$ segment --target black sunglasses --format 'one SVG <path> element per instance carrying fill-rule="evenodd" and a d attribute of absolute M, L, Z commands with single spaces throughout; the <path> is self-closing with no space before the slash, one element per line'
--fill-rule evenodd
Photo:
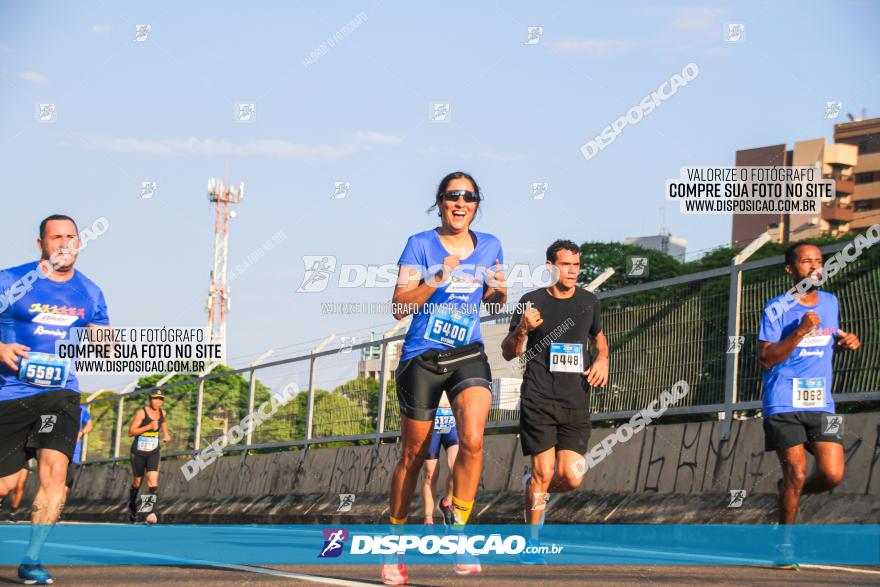
<path fill-rule="evenodd" d="M 443 199 L 449 202 L 456 202 L 463 195 L 465 202 L 470 203 L 480 202 L 481 197 L 473 192 L 465 190 L 456 190 L 452 191 L 447 191 L 442 195 Z"/>

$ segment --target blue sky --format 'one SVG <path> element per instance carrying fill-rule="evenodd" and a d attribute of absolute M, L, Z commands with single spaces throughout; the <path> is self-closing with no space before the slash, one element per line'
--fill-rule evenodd
<path fill-rule="evenodd" d="M 246 196 L 232 225 L 229 256 L 231 269 L 281 229 L 288 237 L 234 281 L 228 325 L 231 363 L 238 365 L 270 346 L 287 355 L 330 333 L 360 335 L 389 327 L 394 319 L 386 315 L 322 316 L 321 302 L 386 301 L 391 289 L 329 289 L 322 293 L 295 293 L 304 275 L 302 255 L 335 255 L 339 263 L 395 263 L 408 235 L 436 225 L 426 212 L 440 177 L 458 168 L 474 173 L 487 195 L 476 229 L 499 235 L 509 262 L 541 263 L 546 245 L 556 238 L 609 241 L 658 232 L 665 181 L 687 165 L 732 165 L 736 149 L 832 136 L 834 120 L 825 119 L 825 101 L 842 100 L 844 112 L 880 114 L 876 29 L 880 10 L 874 1 L 828 3 L 772 2 L 689 4 L 655 3 L 440 3 L 427 8 L 413 3 L 317 3 L 171 2 L 127 3 L 1 2 L 0 16 L 0 156 L 4 162 L 1 267 L 32 260 L 37 223 L 51 212 L 69 213 L 83 225 L 106 216 L 111 228 L 84 252 L 78 266 L 104 289 L 115 325 L 204 325 L 214 220 L 205 193 L 209 176 L 246 182 Z M 699 76 L 595 157 L 585 161 L 578 148 L 689 62 L 699 64 Z M 665 222 L 674 235 L 688 238 L 689 259 L 730 240 L 729 216 L 687 217 L 668 207 Z M 302 61 L 354 18 L 359 23 L 308 66 Z M 728 44 L 721 33 L 728 21 L 745 24 L 745 41 Z M 430 122 L 431 102 L 451 103 L 450 123 Z M 56 103 L 57 121 L 36 123 L 35 103 Z M 236 122 L 235 103 L 256 103 L 255 122 Z M 539 44 L 524 45 L 529 25 L 545 27 Z M 548 181 L 549 191 L 542 200 L 532 199 L 531 182 Z M 332 198 L 335 180 L 352 183 L 346 198 Z M 153 198 L 140 198 L 142 181 L 158 182 Z M 134 42 L 136 24 L 151 26 L 147 40 Z"/>

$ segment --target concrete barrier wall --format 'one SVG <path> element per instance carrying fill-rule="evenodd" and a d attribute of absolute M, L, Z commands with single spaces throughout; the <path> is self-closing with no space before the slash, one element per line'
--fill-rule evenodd
<path fill-rule="evenodd" d="M 614 448 L 612 453 L 587 472 L 583 485 L 575 492 L 563 496 L 581 512 L 592 511 L 599 517 L 620 509 L 623 502 L 633 503 L 664 499 L 673 504 L 678 496 L 704 497 L 716 501 L 731 489 L 744 489 L 749 495 L 766 494 L 771 505 L 780 474 L 776 454 L 763 452 L 762 420 L 733 421 L 729 441 L 720 441 L 721 422 L 708 422 L 651 426 Z M 184 460 L 168 459 L 162 462 L 160 483 L 162 504 L 174 504 L 180 512 L 197 510 L 208 516 L 224 511 L 223 504 L 237 503 L 236 510 L 267 516 L 281 512 L 334 516 L 339 504 L 338 493 L 353 493 L 359 505 L 369 504 L 370 515 L 377 520 L 387 513 L 387 495 L 392 473 L 400 455 L 400 444 L 384 444 L 249 455 L 233 454 L 220 458 L 187 482 L 181 470 Z M 845 481 L 828 498 L 865 496 L 865 511 L 877 518 L 880 493 L 880 413 L 867 413 L 844 416 L 844 434 L 847 469 Z M 521 479 L 530 462 L 522 455 L 517 434 L 486 435 L 484 446 L 485 461 L 478 497 L 483 515 L 490 509 L 512 508 L 513 517 L 522 492 Z M 119 510 L 126 500 L 132 474 L 127 464 L 85 466 L 68 502 L 71 514 Z M 614 429 L 594 429 L 589 446 L 597 444 Z M 441 457 L 439 486 L 441 494 L 448 471 Z M 28 481 L 28 494 L 35 490 L 35 475 Z M 678 505 L 687 506 L 687 498 Z"/>

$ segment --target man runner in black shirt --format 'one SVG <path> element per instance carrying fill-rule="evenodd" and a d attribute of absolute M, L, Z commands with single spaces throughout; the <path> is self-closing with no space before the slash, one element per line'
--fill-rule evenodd
<path fill-rule="evenodd" d="M 529 292 L 522 297 L 511 320 L 509 333 L 502 342 L 502 356 L 509 361 L 524 352 L 525 370 L 521 391 L 520 433 L 523 455 L 531 455 L 531 471 L 523 480 L 526 491 L 525 521 L 535 527 L 530 542 L 537 543 L 538 530 L 543 521 L 544 509 L 550 493 L 566 492 L 578 488 L 582 479 L 572 465 L 583 460 L 591 430 L 589 415 L 589 387 L 605 387 L 608 379 L 608 346 L 602 328 L 599 302 L 595 295 L 577 286 L 580 264 L 580 250 L 574 242 L 557 239 L 547 250 L 548 269 L 559 272 L 558 281 L 550 287 Z M 523 563 L 544 564 L 542 555 L 520 557 Z M 591 350 L 592 364 L 586 368 L 586 346 Z"/>

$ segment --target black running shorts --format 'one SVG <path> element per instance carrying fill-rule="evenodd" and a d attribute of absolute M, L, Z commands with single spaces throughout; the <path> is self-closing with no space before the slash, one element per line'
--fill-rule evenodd
<path fill-rule="evenodd" d="M 775 414 L 764 418 L 763 425 L 765 436 L 765 451 L 781 451 L 802 444 L 816 442 L 831 442 L 843 445 L 842 433 L 843 429 L 842 422 L 837 420 L 844 417 L 829 412 L 807 411 L 792 412 Z"/>
<path fill-rule="evenodd" d="M 160 464 L 160 450 L 156 450 L 151 453 L 145 454 L 134 452 L 131 453 L 131 463 L 133 472 L 135 477 L 143 477 L 145 472 L 158 472 Z"/>
<path fill-rule="evenodd" d="M 481 343 L 472 343 L 464 346 L 443 351 L 429 350 L 400 364 L 396 371 L 396 387 L 401 413 L 411 419 L 421 421 L 433 421 L 443 390 L 451 403 L 461 391 L 469 387 L 484 387 L 491 393 L 491 371 Z"/>
<path fill-rule="evenodd" d="M 565 407 L 555 402 L 525 397 L 521 399 L 520 417 L 520 437 L 523 455 L 536 455 L 551 448 L 574 451 L 584 455 L 588 449 L 588 443 L 591 431 L 590 412 L 588 407 L 580 408 Z"/>
<path fill-rule="evenodd" d="M 66 390 L 53 390 L 43 392 L 23 398 L 0 401 L 0 477 L 8 476 L 24 468 L 28 459 L 34 452 L 44 448 L 56 450 L 63 453 L 70 459 L 73 455 L 80 426 L 80 396 L 77 392 Z"/>

